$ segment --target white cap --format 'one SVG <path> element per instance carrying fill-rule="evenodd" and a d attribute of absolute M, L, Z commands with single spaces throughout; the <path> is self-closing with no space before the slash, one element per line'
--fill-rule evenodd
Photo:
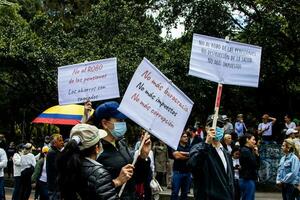
<path fill-rule="evenodd" d="M 286 135 L 289 135 L 293 133 L 297 133 L 298 131 L 292 128 L 290 128 L 286 131 Z"/>

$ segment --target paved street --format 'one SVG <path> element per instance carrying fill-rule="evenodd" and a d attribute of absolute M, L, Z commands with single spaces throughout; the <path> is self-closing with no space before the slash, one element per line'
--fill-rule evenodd
<path fill-rule="evenodd" d="M 12 196 L 13 188 L 7 187 L 5 187 L 5 192 L 6 200 L 11 200 L 12 198 Z M 34 200 L 34 192 L 32 192 L 29 200 Z"/>
<path fill-rule="evenodd" d="M 255 200 L 281 200 L 281 193 L 268 193 L 258 192 L 257 191 Z M 161 193 L 161 199 L 166 199 L 164 200 L 170 199 L 170 195 L 171 191 L 170 190 L 166 190 Z M 12 188 L 5 187 L 6 195 L 6 200 L 11 200 L 12 196 Z M 29 200 L 34 200 L 34 193 L 33 191 Z M 188 199 L 193 199 L 193 196 L 191 195 L 189 195 L 190 198 Z"/>
<path fill-rule="evenodd" d="M 281 194 L 282 193 L 265 193 L 260 192 L 256 193 L 256 200 L 280 200 L 282 199 Z"/>
<path fill-rule="evenodd" d="M 274 193 L 269 192 L 263 193 L 265 192 L 256 192 L 255 197 L 256 200 L 280 200 L 282 199 L 281 194 L 282 193 L 278 193 L 274 192 Z M 161 197 L 163 197 L 160 199 L 166 200 L 170 199 L 171 190 L 169 189 L 167 189 L 161 193 Z M 189 199 L 193 199 L 193 195 L 191 194 L 189 194 Z"/>

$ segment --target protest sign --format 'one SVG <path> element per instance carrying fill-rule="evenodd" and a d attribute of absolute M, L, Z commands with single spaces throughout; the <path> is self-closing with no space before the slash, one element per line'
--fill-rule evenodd
<path fill-rule="evenodd" d="M 126 91 L 118 110 L 123 113 L 131 119 L 174 149 L 177 149 L 178 144 L 183 130 L 192 108 L 193 102 L 165 76 L 149 61 L 145 57 L 137 69 Z"/>
<path fill-rule="evenodd" d="M 191 75 L 212 81 L 219 83 L 226 84 L 244 86 L 254 87 L 258 87 L 259 74 L 260 70 L 261 51 L 261 47 L 226 40 L 198 34 L 194 34 L 193 37 L 192 50 L 191 54 L 190 63 L 189 75 Z"/>
<path fill-rule="evenodd" d="M 59 104 L 81 103 L 87 100 L 96 101 L 106 99 L 115 98 L 119 97 L 119 90 L 117 72 L 117 58 L 110 58 L 106 59 L 88 62 L 65 66 L 58 68 L 58 88 Z"/>

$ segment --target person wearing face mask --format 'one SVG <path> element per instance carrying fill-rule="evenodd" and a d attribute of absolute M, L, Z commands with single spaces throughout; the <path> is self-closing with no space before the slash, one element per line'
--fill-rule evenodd
<path fill-rule="evenodd" d="M 103 150 L 100 139 L 107 136 L 107 132 L 89 124 L 77 124 L 72 129 L 70 135 L 70 139 L 61 153 L 57 158 L 57 181 L 60 194 L 62 199 L 67 200 L 110 200 L 119 199 L 115 187 L 115 182 L 122 184 L 131 178 L 133 171 L 133 166 L 128 166 L 124 167 L 116 179 L 112 179 L 108 171 L 99 163 L 96 160 Z"/>
<path fill-rule="evenodd" d="M 196 200 L 204 200 L 208 199 L 221 200 L 229 200 L 234 199 L 234 177 L 233 172 L 232 161 L 231 157 L 225 149 L 221 145 L 220 141 L 223 137 L 224 133 L 224 128 L 225 121 L 221 115 L 218 116 L 216 130 L 211 128 L 213 120 L 213 115 L 208 117 L 206 124 L 206 128 L 207 136 L 203 142 L 195 145 L 191 148 L 189 155 L 190 157 L 186 165 L 192 170 L 192 174 L 194 179 L 194 196 Z"/>
<path fill-rule="evenodd" d="M 102 104 L 98 106 L 93 114 L 86 123 L 96 125 L 99 129 L 104 129 L 109 134 L 101 140 L 103 147 L 103 153 L 98 157 L 97 161 L 103 165 L 107 168 L 112 178 L 116 178 L 119 174 L 121 169 L 125 166 L 132 163 L 134 156 L 134 152 L 130 151 L 128 146 L 125 140 L 124 136 L 127 130 L 126 121 L 125 123 L 126 116 L 117 110 L 119 106 L 118 102 L 113 101 L 109 101 Z M 146 181 L 151 174 L 150 161 L 148 155 L 151 149 L 151 143 L 150 136 L 148 135 L 143 146 L 136 162 L 133 177 L 128 181 L 124 190 L 120 198 L 123 199 L 136 199 L 136 186 Z M 121 183 L 115 183 L 116 188 L 118 192 L 121 188 Z"/>
<path fill-rule="evenodd" d="M 240 167 L 241 165 L 239 176 L 239 182 L 241 195 L 241 199 L 244 200 L 254 200 L 255 198 L 255 192 L 256 188 L 255 183 L 258 177 L 257 171 L 259 168 L 260 164 L 260 160 L 255 138 L 252 134 L 245 134 L 245 135 L 241 137 L 239 142 L 241 147 L 240 154 Z"/>

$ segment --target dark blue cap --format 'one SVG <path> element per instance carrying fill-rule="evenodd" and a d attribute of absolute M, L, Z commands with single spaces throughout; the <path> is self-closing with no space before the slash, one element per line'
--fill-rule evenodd
<path fill-rule="evenodd" d="M 110 102 L 106 102 L 100 105 L 96 108 L 95 115 L 96 119 L 99 121 L 105 118 L 112 118 L 121 119 L 125 119 L 127 118 L 124 114 L 117 110 L 118 106 L 119 108 L 119 103 L 118 103 L 114 101 L 108 101 Z"/>

